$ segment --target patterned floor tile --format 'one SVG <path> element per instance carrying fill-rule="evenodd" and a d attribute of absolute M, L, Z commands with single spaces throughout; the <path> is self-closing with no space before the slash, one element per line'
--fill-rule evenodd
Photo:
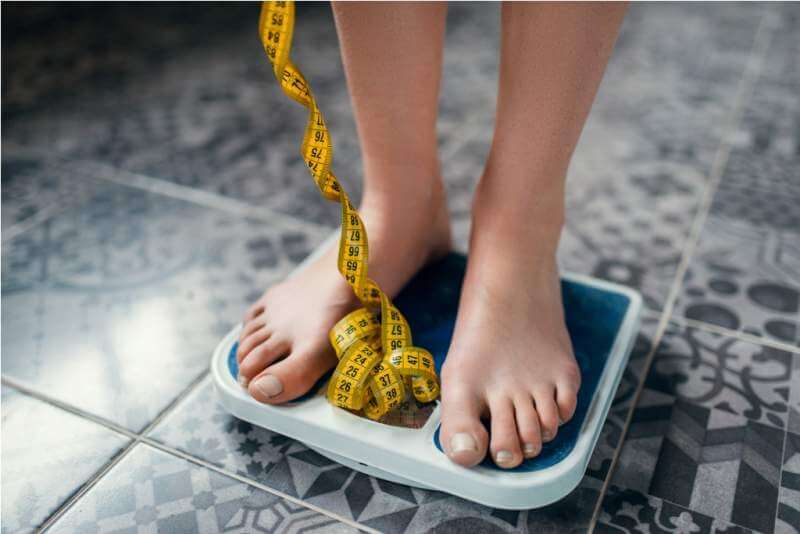
<path fill-rule="evenodd" d="M 289 533 L 302 532 L 356 532 L 354 528 L 307 508 L 187 461 L 144 445 L 138 446 L 108 473 L 61 518 L 51 527 L 50 532 L 80 532 L 84 533 L 127 532 L 241 532 Z"/>
<path fill-rule="evenodd" d="M 28 227 L 85 199 L 96 182 L 80 171 L 80 166 L 57 160 L 46 160 L 4 146 L 2 157 L 2 214 L 3 240 L 8 239 L 10 235 L 16 235 Z"/>
<path fill-rule="evenodd" d="M 740 189 L 731 187 L 719 191 L 710 215 L 704 227 L 697 250 L 684 278 L 682 292 L 676 304 L 676 313 L 686 318 L 704 322 L 800 347 L 800 230 L 800 213 L 796 208 L 800 198 L 773 197 L 761 191 Z"/>
<path fill-rule="evenodd" d="M 59 507 L 129 443 L 128 439 L 103 427 L 3 386 L 2 393 L 2 533 L 33 532 Z"/>
<path fill-rule="evenodd" d="M 792 75 L 791 63 L 797 61 L 797 32 L 800 28 L 800 11 L 794 6 L 780 6 L 782 10 L 762 71 L 733 142 L 733 148 L 694 257 L 684 280 L 684 288 L 677 305 L 680 314 L 685 317 L 795 345 L 800 346 L 800 196 L 800 133 L 796 126 L 799 119 L 796 96 L 800 88 L 800 78 Z"/>
<path fill-rule="evenodd" d="M 789 352 L 691 328 L 671 326 L 663 337 L 646 382 L 646 388 L 698 405 L 726 411 L 749 419 L 781 428 L 786 428 L 789 417 L 790 390 L 798 389 L 798 375 L 793 363 L 797 356 Z"/>
<path fill-rule="evenodd" d="M 786 402 L 790 387 L 797 383 L 789 376 L 792 355 L 766 347 L 759 347 L 736 340 L 694 331 L 673 328 L 664 338 L 657 352 L 642 395 L 636 407 L 612 481 L 614 485 L 665 500 L 717 519 L 764 532 L 773 531 L 780 479 L 781 461 L 785 431 L 781 427 L 786 421 Z"/>
<path fill-rule="evenodd" d="M 634 490 L 610 487 L 604 499 L 601 512 L 594 530 L 597 534 L 632 533 L 648 532 L 652 534 L 681 533 L 746 534 L 749 530 L 651 496 L 647 496 Z"/>
<path fill-rule="evenodd" d="M 733 139 L 733 152 L 727 165 L 723 182 L 727 185 L 761 189 L 766 191 L 793 194 L 800 194 L 800 183 L 797 179 L 797 162 L 800 144 L 800 136 L 796 128 L 798 117 L 796 95 L 800 88 L 800 66 L 797 61 L 800 56 L 800 45 L 796 37 L 800 27 L 800 7 L 788 3 L 782 5 L 771 23 L 770 45 L 752 96 L 745 109 L 740 126 Z"/>
<path fill-rule="evenodd" d="M 266 286 L 282 276 L 323 238 L 275 224 L 267 225 L 198 207 L 189 203 L 105 182 L 98 184 L 86 202 L 67 209 L 5 244 L 2 259 L 2 301 L 4 308 L 15 312 L 2 314 L 2 373 L 44 393 L 135 430 L 141 429 L 206 368 L 210 349 Z"/>
<path fill-rule="evenodd" d="M 800 435 L 788 431 L 784 448 L 783 465 L 780 494 L 775 532 L 783 534 L 796 534 L 800 532 Z"/>

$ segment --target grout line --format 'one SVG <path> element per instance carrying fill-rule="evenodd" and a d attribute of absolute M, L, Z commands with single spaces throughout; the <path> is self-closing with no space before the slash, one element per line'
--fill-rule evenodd
<path fill-rule="evenodd" d="M 53 203 L 41 209 L 34 215 L 25 220 L 14 224 L 7 228 L 3 228 L 2 233 L 1 241 L 6 242 L 35 227 L 62 211 L 62 206 L 57 203 Z"/>
<path fill-rule="evenodd" d="M 777 527 L 781 502 L 781 495 L 783 491 L 782 478 L 784 471 L 784 460 L 786 452 L 787 442 L 789 438 L 789 425 L 787 420 L 787 424 L 784 430 L 784 435 L 781 452 L 779 474 L 777 482 L 777 500 L 775 508 L 775 512 L 773 522 L 773 530 L 777 532 Z"/>
<path fill-rule="evenodd" d="M 294 216 L 281 213 L 266 207 L 260 207 L 246 202 L 205 190 L 179 184 L 166 180 L 124 170 L 96 160 L 82 160 L 96 168 L 100 172 L 92 177 L 114 183 L 190 202 L 237 215 L 246 216 L 266 222 L 279 222 L 291 229 L 303 231 L 322 231 L 329 232 L 331 228 L 325 225 L 300 219 Z"/>
<path fill-rule="evenodd" d="M 40 401 L 76 416 L 93 422 L 117 433 L 125 436 L 131 439 L 136 439 L 138 434 L 114 422 L 103 417 L 92 414 L 79 408 L 55 398 L 49 396 L 40 392 L 28 385 L 9 378 L 3 375 L 1 380 L 2 384 L 10 387 Z"/>
<path fill-rule="evenodd" d="M 223 475 L 234 479 L 248 485 L 277 496 L 281 498 L 317 512 L 354 527 L 360 530 L 372 533 L 377 531 L 330 511 L 307 502 L 266 485 L 233 472 L 228 471 L 205 460 L 201 459 L 170 446 L 147 437 L 143 437 L 139 440 L 145 444 L 162 451 Z"/>
<path fill-rule="evenodd" d="M 54 156 L 48 152 L 37 147 L 21 146 L 10 143 L 5 149 L 19 154 L 53 160 L 65 165 L 87 164 L 92 172 L 78 178 L 90 178 L 118 184 L 181 200 L 236 215 L 248 217 L 265 222 L 278 222 L 291 229 L 302 231 L 330 231 L 331 227 L 326 225 L 309 221 L 265 207 L 258 206 L 217 193 L 126 170 L 99 160 L 61 155 Z M 12 238 L 40 224 L 60 210 L 56 209 L 43 215 L 38 214 L 27 221 L 23 221 L 3 230 L 2 242 Z"/>
<path fill-rule="evenodd" d="M 640 398 L 656 352 L 669 322 L 690 261 L 698 245 L 702 230 L 711 208 L 712 201 L 723 175 L 732 147 L 732 138 L 737 129 L 746 106 L 752 95 L 770 44 L 773 12 L 769 10 L 761 19 L 755 34 L 747 63 L 734 100 L 732 111 L 724 128 L 719 147 L 709 173 L 709 179 L 696 214 L 682 253 L 680 262 L 664 307 L 659 324 L 653 339 L 653 345 L 646 358 L 641 379 L 631 403 L 620 438 L 618 446 L 614 452 L 611 464 L 597 500 L 588 529 L 590 534 L 594 532 L 606 493 L 615 472 L 633 415 Z"/>
<path fill-rule="evenodd" d="M 181 402 L 202 385 L 206 378 L 210 373 L 209 368 L 204 368 L 204 370 L 181 392 L 157 415 L 142 431 L 138 433 L 138 436 L 145 436 L 152 432 L 156 426 L 176 409 Z"/>
<path fill-rule="evenodd" d="M 51 527 L 76 503 L 80 500 L 93 488 L 97 485 L 101 479 L 117 465 L 132 451 L 139 442 L 139 439 L 134 439 L 121 452 L 114 457 L 102 468 L 96 473 L 94 477 L 88 481 L 82 486 L 44 521 L 36 530 L 36 532 L 43 532 Z"/>
<path fill-rule="evenodd" d="M 678 325 L 738 339 L 750 343 L 797 354 L 800 354 L 800 347 L 790 345 L 786 343 L 765 338 L 739 331 L 733 330 L 713 324 L 677 316 L 672 316 L 670 321 Z"/>
<path fill-rule="evenodd" d="M 84 411 L 38 391 L 7 377 L 2 377 L 3 384 L 31 397 L 81 418 L 88 420 L 126 437 L 131 440 L 123 449 L 98 471 L 44 521 L 37 531 L 42 532 L 51 527 L 62 517 L 85 495 L 138 444 L 142 443 L 232 478 L 300 505 L 366 532 L 378 532 L 307 502 L 245 477 L 235 472 L 231 472 L 162 443 L 146 435 L 175 409 L 180 402 L 187 397 L 203 383 L 208 375 L 208 370 L 204 371 L 188 386 L 149 424 L 139 433 L 133 432 L 111 421 Z"/>

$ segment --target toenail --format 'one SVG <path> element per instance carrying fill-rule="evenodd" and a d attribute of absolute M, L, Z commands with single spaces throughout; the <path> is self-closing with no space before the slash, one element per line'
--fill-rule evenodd
<path fill-rule="evenodd" d="M 457 433 L 451 438 L 450 445 L 451 453 L 456 453 L 468 451 L 472 451 L 477 452 L 478 448 L 475 440 L 469 433 Z"/>
<path fill-rule="evenodd" d="M 507 465 L 512 463 L 514 459 L 514 455 L 510 451 L 502 450 L 497 452 L 495 456 L 495 463 L 499 465 Z"/>
<path fill-rule="evenodd" d="M 274 376 L 269 374 L 257 379 L 254 385 L 256 389 L 268 398 L 274 397 L 280 394 L 283 390 L 283 386 L 280 380 Z"/>
<path fill-rule="evenodd" d="M 543 441 L 547 442 L 552 440 L 553 438 L 553 434 L 546 430 L 542 432 L 542 437 Z"/>
<path fill-rule="evenodd" d="M 244 388 L 247 388 L 249 383 L 248 379 L 244 376 L 240 374 L 239 374 L 237 378 L 238 383 Z"/>
<path fill-rule="evenodd" d="M 527 457 L 531 457 L 536 455 L 537 454 L 537 450 L 535 446 L 534 445 L 530 443 L 526 443 L 523 447 L 523 451 L 525 456 Z"/>

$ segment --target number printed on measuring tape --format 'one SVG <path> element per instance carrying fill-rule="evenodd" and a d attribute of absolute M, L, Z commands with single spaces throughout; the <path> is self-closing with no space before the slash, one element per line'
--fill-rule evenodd
<path fill-rule="evenodd" d="M 328 385 L 327 398 L 335 406 L 354 411 L 362 411 L 370 419 L 378 419 L 401 404 L 409 391 L 419 402 L 431 402 L 439 396 L 439 384 L 432 355 L 424 349 L 413 346 L 410 328 L 405 318 L 376 283 L 368 277 L 369 246 L 366 229 L 360 216 L 332 171 L 333 149 L 328 128 L 307 81 L 299 69 L 290 59 L 295 13 L 293 1 L 268 1 L 263 3 L 259 23 L 259 33 L 274 74 L 284 93 L 310 111 L 301 146 L 301 155 L 321 194 L 327 199 L 339 203 L 341 208 L 341 227 L 337 265 L 339 271 L 364 306 L 341 319 L 329 332 L 329 338 L 339 360 Z"/>

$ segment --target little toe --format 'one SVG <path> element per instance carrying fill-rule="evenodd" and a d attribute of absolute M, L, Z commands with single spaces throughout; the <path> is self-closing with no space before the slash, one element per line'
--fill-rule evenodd
<path fill-rule="evenodd" d="M 476 465 L 483 460 L 486 454 L 488 439 L 488 435 L 486 429 L 480 420 L 481 410 L 481 404 L 476 397 L 465 388 L 443 388 L 442 392 L 441 441 L 443 447 L 450 460 L 462 466 L 469 467 Z"/>
<path fill-rule="evenodd" d="M 568 383 L 558 384 L 556 388 L 556 400 L 559 417 L 562 424 L 570 420 L 574 415 L 577 405 L 577 388 Z"/>
<path fill-rule="evenodd" d="M 555 389 L 551 386 L 543 386 L 534 391 L 535 407 L 539 417 L 539 421 L 541 429 L 542 441 L 546 443 L 554 439 L 557 433 L 559 421 L 558 411 L 555 396 Z"/>
<path fill-rule="evenodd" d="M 236 356 L 237 358 L 237 363 L 241 364 L 244 359 L 257 347 L 269 339 L 271 332 L 265 327 L 261 327 L 261 328 L 251 332 L 250 334 L 240 340 L 237 350 Z"/>
<path fill-rule="evenodd" d="M 287 341 L 281 339 L 277 336 L 273 335 L 250 351 L 248 355 L 243 359 L 239 366 L 239 382 L 246 386 L 257 375 L 276 360 L 288 352 L 290 345 Z"/>
<path fill-rule="evenodd" d="M 250 381 L 248 389 L 253 398 L 260 402 L 271 404 L 280 404 L 297 398 L 308 392 L 314 385 L 332 366 L 335 362 L 335 357 L 331 353 L 332 360 L 328 359 L 328 353 L 316 351 L 293 350 L 287 357 L 269 366 L 260 374 Z"/>
<path fill-rule="evenodd" d="M 504 396 L 490 402 L 490 414 L 491 436 L 490 451 L 495 464 L 502 468 L 513 468 L 520 464 L 523 459 L 519 441 L 519 434 L 516 423 L 514 406 L 510 399 Z"/>
<path fill-rule="evenodd" d="M 524 396 L 514 402 L 516 422 L 523 455 L 526 458 L 532 458 L 538 455 L 541 451 L 542 445 L 541 432 L 538 415 L 535 409 L 533 398 L 529 396 Z"/>

